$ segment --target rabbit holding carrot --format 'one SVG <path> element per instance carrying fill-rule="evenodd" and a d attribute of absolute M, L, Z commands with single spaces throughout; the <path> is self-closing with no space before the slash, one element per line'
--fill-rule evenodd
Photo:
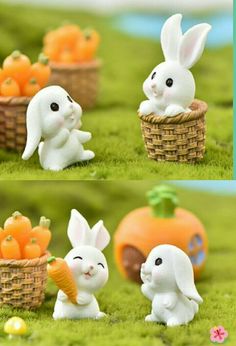
<path fill-rule="evenodd" d="M 101 312 L 97 301 L 94 295 L 94 293 L 105 285 L 108 279 L 108 268 L 105 256 L 103 255 L 102 251 L 108 244 L 110 240 L 110 236 L 103 224 L 103 221 L 99 221 L 90 229 L 89 225 L 82 215 L 74 208 L 71 212 L 71 216 L 68 227 L 68 236 L 73 248 L 66 256 L 64 260 L 69 268 L 69 274 L 66 268 L 62 278 L 67 279 L 71 282 L 71 287 L 68 287 L 68 283 L 61 281 L 61 286 L 67 286 L 63 293 L 61 288 L 58 293 L 54 309 L 53 317 L 55 320 L 60 319 L 81 319 L 86 318 L 99 319 L 105 316 L 105 313 Z M 64 293 L 65 291 L 69 294 L 70 298 Z M 49 276 L 54 277 L 50 275 L 50 269 L 49 268 Z M 72 279 L 69 277 L 72 273 Z"/>

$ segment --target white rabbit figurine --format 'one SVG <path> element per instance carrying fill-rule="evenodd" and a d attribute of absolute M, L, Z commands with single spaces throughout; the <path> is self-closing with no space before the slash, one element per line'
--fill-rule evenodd
<path fill-rule="evenodd" d="M 182 14 L 176 14 L 167 19 L 163 26 L 161 33 L 161 44 L 165 61 L 156 66 L 143 84 L 143 90 L 148 99 L 144 101 L 140 104 L 139 111 L 140 115 L 148 115 L 152 113 L 159 115 L 174 116 L 180 113 L 190 111 L 189 107 L 194 99 L 195 93 L 195 82 L 192 74 L 189 70 L 199 59 L 203 52 L 208 33 L 212 27 L 208 24 L 204 23 L 196 25 L 191 28 L 186 32 L 182 34 L 181 26 Z"/>
<path fill-rule="evenodd" d="M 160 245 L 152 249 L 152 250 L 148 256 L 146 262 L 141 265 L 141 278 L 143 282 L 141 289 L 142 293 L 150 300 L 152 301 L 152 309 L 151 314 L 146 316 L 145 321 L 165 323 L 168 326 L 176 326 L 190 322 L 198 311 L 198 304 L 204 302 L 195 288 L 192 264 L 188 256 L 180 249 L 172 245 Z"/>
<path fill-rule="evenodd" d="M 82 110 L 79 104 L 72 100 L 66 91 L 59 86 L 49 86 L 39 91 L 32 99 L 29 104 L 26 115 L 27 135 L 27 143 L 22 158 L 27 161 L 33 154 L 37 147 L 39 147 L 38 151 L 41 166 L 46 170 L 58 171 L 63 169 L 76 162 L 90 160 L 95 156 L 93 152 L 89 150 L 84 150 L 83 144 L 91 139 L 91 133 L 78 130 L 77 127 L 81 125 Z M 45 140 L 40 143 L 41 137 Z"/>
<path fill-rule="evenodd" d="M 60 289 L 58 292 L 57 298 L 54 309 L 53 317 L 55 320 L 60 319 L 82 319 L 84 318 L 99 319 L 105 316 L 105 313 L 101 312 L 97 301 L 94 295 L 94 293 L 105 285 L 108 279 L 108 268 L 105 256 L 101 252 L 108 244 L 110 240 L 110 236 L 103 224 L 103 220 L 97 223 L 90 229 L 89 225 L 82 215 L 77 210 L 73 209 L 71 212 L 71 217 L 68 226 L 68 236 L 73 247 L 73 249 L 66 255 L 65 259 L 72 273 L 78 288 L 77 305 L 71 303 L 67 296 Z"/>

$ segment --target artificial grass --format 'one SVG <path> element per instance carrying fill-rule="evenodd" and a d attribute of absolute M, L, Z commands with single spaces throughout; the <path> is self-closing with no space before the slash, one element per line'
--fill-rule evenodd
<path fill-rule="evenodd" d="M 205 346 L 210 345 L 209 332 L 210 328 L 216 325 L 222 325 L 229 331 L 229 337 L 225 344 L 232 345 L 236 344 L 235 307 L 236 281 L 235 274 L 236 253 L 235 248 L 236 239 L 235 226 L 235 196 L 222 196 L 177 188 L 182 207 L 191 210 L 201 219 L 206 228 L 209 241 L 209 253 L 205 270 L 197 283 L 197 287 L 204 300 L 196 317 L 188 326 L 170 328 L 157 324 L 148 324 L 144 322 L 144 317 L 150 310 L 150 302 L 141 294 L 139 285 L 123 279 L 117 271 L 113 257 L 113 243 L 105 251 L 110 271 L 110 277 L 106 286 L 97 295 L 102 310 L 109 314 L 106 319 L 98 321 L 53 321 L 51 317 L 56 296 L 56 287 L 48 280 L 45 302 L 38 311 L 32 312 L 11 309 L 6 307 L 0 309 L 0 328 L 2 329 L 4 322 L 13 315 L 22 316 L 26 321 L 29 328 L 29 334 L 25 339 L 8 340 L 1 332 L 0 343 L 4 345 L 50 345 L 73 346 L 78 345 L 85 346 L 89 345 L 106 346 L 110 345 L 153 346 Z M 64 256 L 70 248 L 66 233 L 67 224 L 71 208 L 77 208 L 88 220 L 92 226 L 101 217 L 112 236 L 122 217 L 132 209 L 146 204 L 145 192 L 153 187 L 156 182 L 144 182 L 132 181 L 128 182 L 0 182 L 1 223 L 14 210 L 19 209 L 24 213 L 32 218 L 35 224 L 41 214 L 45 214 L 52 219 L 53 240 L 50 249 L 55 256 Z M 217 182 L 206 182 L 206 184 L 217 184 Z"/>
<path fill-rule="evenodd" d="M 95 151 L 97 157 L 87 164 L 79 164 L 62 172 L 46 172 L 41 169 L 38 160 L 37 154 L 29 161 L 23 162 L 18 154 L 0 150 L 0 179 L 121 179 L 125 178 L 140 179 L 232 179 L 232 137 L 233 132 L 232 113 L 232 47 L 212 49 L 206 49 L 202 58 L 193 69 L 197 87 L 196 97 L 208 101 L 206 154 L 202 162 L 195 165 L 167 163 L 158 163 L 147 158 L 140 130 L 140 121 L 137 116 L 136 111 L 141 101 L 145 99 L 142 90 L 142 83 L 155 65 L 163 61 L 160 45 L 148 39 L 134 38 L 119 32 L 113 27 L 113 18 L 83 13 L 76 11 L 45 9 L 33 7 L 11 6 L 1 3 L 0 8 L 1 25 L 0 32 L 0 38 L 1 42 L 0 55 L 1 60 L 13 50 L 17 48 L 29 55 L 32 59 L 36 58 L 42 47 L 42 37 L 48 29 L 56 27 L 66 20 L 77 23 L 82 27 L 93 26 L 101 33 L 102 42 L 99 54 L 103 61 L 101 80 L 101 87 L 97 105 L 94 110 L 84 111 L 83 124 L 83 130 L 92 132 L 93 138 L 85 147 Z"/>

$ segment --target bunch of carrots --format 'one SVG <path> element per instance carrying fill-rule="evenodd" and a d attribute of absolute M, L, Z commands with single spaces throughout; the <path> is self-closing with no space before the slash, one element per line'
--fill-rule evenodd
<path fill-rule="evenodd" d="M 16 96 L 14 97 L 23 96 L 32 97 L 42 88 L 48 83 L 51 72 L 49 65 L 49 60 L 42 52 L 39 56 L 38 61 L 32 64 L 31 63 L 30 59 L 19 51 L 13 51 L 10 55 L 6 57 L 0 69 L 0 95 L 3 96 Z"/>
<path fill-rule="evenodd" d="M 16 211 L 6 220 L 4 224 L 4 229 L 0 228 L 0 258 L 7 259 L 12 259 L 16 260 L 25 259 L 30 259 L 37 258 L 45 254 L 51 239 L 51 231 L 49 230 L 50 224 L 50 220 L 42 216 L 38 226 L 32 228 L 31 222 L 29 218 Z"/>
<path fill-rule="evenodd" d="M 43 41 L 44 45 L 43 52 L 49 57 L 50 61 L 55 62 L 72 64 L 73 63 L 87 62 L 93 60 L 94 58 L 100 42 L 100 35 L 94 30 L 87 29 L 83 31 L 80 30 L 79 26 L 75 25 L 65 25 L 57 29 L 49 32 L 45 36 Z"/>

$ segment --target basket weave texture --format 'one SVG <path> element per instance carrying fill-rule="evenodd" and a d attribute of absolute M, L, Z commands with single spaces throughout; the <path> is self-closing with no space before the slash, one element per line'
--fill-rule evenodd
<path fill-rule="evenodd" d="M 145 116 L 139 115 L 141 122 L 141 128 L 143 137 L 148 155 L 149 158 L 159 161 L 168 161 L 188 163 L 194 163 L 201 160 L 203 158 L 205 150 L 205 134 L 206 128 L 205 119 L 205 115 L 207 111 L 207 105 L 205 102 L 195 99 L 191 105 L 191 112 L 187 113 L 182 113 L 173 117 L 167 116 L 161 116 L 152 114 Z"/>
<path fill-rule="evenodd" d="M 36 308 L 40 306 L 44 299 L 44 294 L 47 278 L 47 260 L 49 252 L 39 258 L 19 260 L 10 260 L 0 259 L 0 306 L 6 305 L 10 305 L 17 308 L 22 308 L 27 310 Z"/>
<path fill-rule="evenodd" d="M 50 85 L 59 85 L 65 89 L 70 94 L 72 98 L 80 104 L 83 109 L 87 109 L 95 107 L 98 92 L 99 80 L 99 75 L 101 64 L 100 60 L 94 60 L 94 61 L 86 63 L 67 64 L 57 63 L 52 63 L 50 64 L 52 71 L 51 76 L 49 82 Z"/>
<path fill-rule="evenodd" d="M 6 97 L 0 96 L 0 148 L 18 150 L 16 151 L 21 151 L 25 146 L 27 134 L 26 129 L 26 111 L 31 98 L 27 97 Z"/>

